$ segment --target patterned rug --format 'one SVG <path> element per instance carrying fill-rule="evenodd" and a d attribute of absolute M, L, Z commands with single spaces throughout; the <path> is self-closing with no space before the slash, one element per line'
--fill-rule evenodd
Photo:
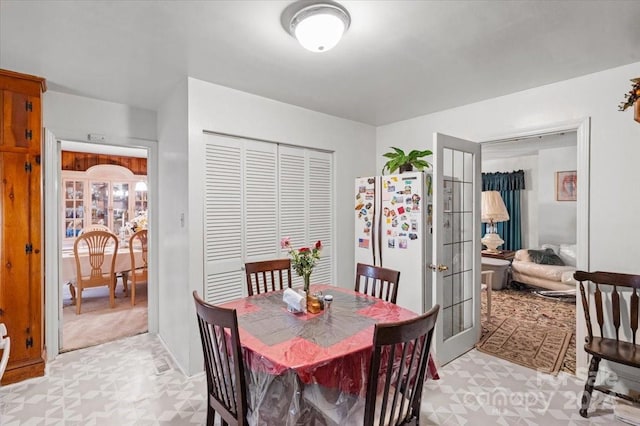
<path fill-rule="evenodd" d="M 482 338 L 476 346 L 478 350 L 539 371 L 556 374 L 559 370 L 575 375 L 575 304 L 539 296 L 525 291 L 503 290 L 492 292 L 492 319 L 486 322 L 486 297 L 483 291 L 482 308 Z"/>

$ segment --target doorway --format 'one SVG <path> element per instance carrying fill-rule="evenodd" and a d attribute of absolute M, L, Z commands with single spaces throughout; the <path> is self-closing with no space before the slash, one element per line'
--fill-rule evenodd
<path fill-rule="evenodd" d="M 146 230 L 148 221 L 147 150 L 143 149 L 61 141 L 61 178 L 59 182 L 62 206 L 60 212 L 61 219 L 59 238 L 61 245 L 60 284 L 62 305 L 60 351 L 65 352 L 148 332 L 147 282 L 139 282 L 134 293 L 132 271 L 139 271 L 146 266 L 147 252 L 143 251 L 140 238 L 134 238 L 135 246 L 129 249 L 129 242 L 135 231 Z M 76 263 L 88 268 L 89 257 L 83 255 L 84 244 L 80 245 L 77 258 L 74 252 L 74 242 L 84 233 L 98 228 L 111 233 L 120 246 L 114 256 L 116 283 L 114 307 L 110 302 L 110 289 L 106 286 L 91 287 L 80 293 L 76 284 Z M 136 276 L 146 275 L 146 270 L 142 269 Z M 77 310 L 80 301 L 81 311 Z"/>
<path fill-rule="evenodd" d="M 576 133 L 576 173 L 579 184 L 578 196 L 575 202 L 576 214 L 575 226 L 576 232 L 576 270 L 589 270 L 589 220 L 588 209 L 590 196 L 589 191 L 590 164 L 589 160 L 590 144 L 590 119 L 586 118 L 567 122 L 558 123 L 537 128 L 504 135 L 499 138 L 494 137 L 485 141 L 488 145 L 521 139 L 537 138 L 541 136 L 572 132 Z M 583 309 L 579 302 L 575 307 L 575 342 L 582 342 L 586 333 L 586 328 L 583 323 Z M 569 350 L 576 350 L 576 371 L 580 372 L 586 368 L 588 359 L 582 350 L 578 351 L 576 344 Z"/>
<path fill-rule="evenodd" d="M 45 304 L 45 342 L 48 360 L 53 360 L 59 354 L 63 336 L 63 292 L 65 291 L 60 282 L 62 278 L 62 254 L 63 242 L 60 236 L 63 218 L 62 211 L 62 138 L 80 145 L 74 150 L 90 152 L 96 144 L 74 134 L 64 138 L 65 132 L 61 131 L 58 138 L 50 129 L 45 129 L 45 142 L 43 152 L 44 176 L 45 266 L 45 296 L 47 300 L 55 300 L 59 302 Z M 136 148 L 145 151 L 147 156 L 148 212 L 149 231 L 148 236 L 148 283 L 146 287 L 148 297 L 147 314 L 147 325 L 149 333 L 157 333 L 158 329 L 157 244 L 155 233 L 157 226 L 157 160 L 158 154 L 157 141 L 112 136 L 103 138 L 101 144 L 114 149 Z"/>

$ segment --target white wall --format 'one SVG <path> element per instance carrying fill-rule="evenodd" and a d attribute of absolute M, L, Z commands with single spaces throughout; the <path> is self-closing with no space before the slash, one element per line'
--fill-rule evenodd
<path fill-rule="evenodd" d="M 71 140 L 86 141 L 89 133 L 102 134 L 121 143 L 124 138 L 136 138 L 150 140 L 156 140 L 156 112 L 137 108 L 126 105 L 56 92 L 48 91 L 43 94 L 43 118 L 44 126 L 54 130 L 57 137 Z"/>
<path fill-rule="evenodd" d="M 521 191 L 521 202 L 522 248 L 531 248 L 538 247 L 538 209 L 537 205 L 538 191 L 538 155 L 526 155 L 528 156 L 488 160 L 482 160 L 482 173 L 501 172 L 508 172 L 524 170 L 525 174 L 525 190 Z"/>
<path fill-rule="evenodd" d="M 633 111 L 619 112 L 617 107 L 631 87 L 630 79 L 640 76 L 640 62 L 516 93 L 423 116 L 377 128 L 378 169 L 383 163 L 382 154 L 393 145 L 406 149 L 431 148 L 432 133 L 438 132 L 476 141 L 498 140 L 514 134 L 524 133 L 528 130 L 555 127 L 564 122 L 573 122 L 590 117 L 590 154 L 589 256 L 589 263 L 580 267 L 594 271 L 600 270 L 636 274 L 640 274 L 640 268 L 636 260 L 636 246 L 640 238 L 638 219 L 640 215 L 640 199 L 632 195 L 637 193 L 637 159 L 640 155 L 640 125 L 633 120 Z M 578 318 L 577 342 L 586 334 L 583 318 Z M 578 367 L 586 359 L 582 347 L 578 345 Z"/>
<path fill-rule="evenodd" d="M 529 129 L 539 128 L 591 116 L 591 128 L 590 229 L 590 269 L 635 273 L 640 273 L 640 268 L 635 258 L 636 246 L 640 238 L 640 226 L 636 226 L 640 215 L 640 199 L 629 195 L 637 193 L 637 159 L 640 155 L 640 125 L 633 121 L 633 111 L 619 112 L 617 106 L 631 87 L 630 79 L 640 75 L 640 62 L 517 93 L 427 115 L 377 128 L 377 169 L 381 168 L 384 162 L 381 155 L 393 145 L 406 149 L 431 148 L 431 137 L 435 131 L 477 141 L 492 140 Z M 611 230 L 611 224 L 624 231 L 624 237 Z"/>
<path fill-rule="evenodd" d="M 160 190 L 159 203 L 159 263 L 159 335 L 183 370 L 187 366 L 190 328 L 196 326 L 195 314 L 190 317 L 187 303 L 191 302 L 188 267 L 189 263 L 189 236 L 186 216 L 188 209 L 188 116 L 187 81 L 185 80 L 171 92 L 158 109 L 159 171 L 159 186 Z"/>
<path fill-rule="evenodd" d="M 538 156 L 539 188 L 537 201 L 539 222 L 539 244 L 549 243 L 554 244 L 567 243 L 572 244 L 576 243 L 576 232 L 577 214 L 575 201 L 556 201 L 555 186 L 555 176 L 557 171 L 567 171 L 576 170 L 577 164 L 577 147 L 564 147 L 560 148 L 541 150 Z"/>
<path fill-rule="evenodd" d="M 188 78 L 188 108 L 184 107 L 184 87 L 167 99 L 160 108 L 158 137 L 161 148 L 160 176 L 170 173 L 164 181 L 171 180 L 170 186 L 161 185 L 161 205 L 175 204 L 169 211 L 170 217 L 162 220 L 161 264 L 167 262 L 166 268 L 173 268 L 175 272 L 165 271 L 169 275 L 160 277 L 160 293 L 171 298 L 166 309 L 161 309 L 162 324 L 160 334 L 175 357 L 189 375 L 202 371 L 202 351 L 197 329 L 194 305 L 191 294 L 193 290 L 203 291 L 203 187 L 204 157 L 203 134 L 205 130 L 277 142 L 333 151 L 336 184 L 335 195 L 336 209 L 334 213 L 335 232 L 334 245 L 336 264 L 336 284 L 347 287 L 352 287 L 354 270 L 353 221 L 353 182 L 356 177 L 375 174 L 375 127 L 331 116 L 195 79 Z M 187 224 L 186 231 L 174 225 L 177 208 L 185 209 Z M 188 143 L 183 136 L 183 117 L 175 119 L 171 116 L 188 109 Z M 178 144 L 168 151 L 166 144 Z M 186 163 L 182 154 L 188 151 Z M 172 124 L 166 124 L 164 120 L 173 120 Z M 177 170 L 187 171 L 185 176 Z M 177 253 L 189 253 L 186 257 Z"/>

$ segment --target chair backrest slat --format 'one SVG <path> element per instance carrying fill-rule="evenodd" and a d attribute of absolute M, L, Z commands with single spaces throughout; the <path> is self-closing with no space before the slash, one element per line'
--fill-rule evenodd
<path fill-rule="evenodd" d="M 627 310 L 623 308 L 623 304 L 629 307 L 628 313 L 628 322 L 631 339 L 635 345 L 639 316 L 638 310 L 639 300 L 637 291 L 640 287 L 640 275 L 635 275 L 605 272 L 591 272 L 577 271 L 573 276 L 579 283 L 589 340 L 593 340 L 593 327 L 591 322 L 590 309 L 588 301 L 588 281 L 592 282 L 595 286 L 593 297 L 596 313 L 596 321 L 599 327 L 601 337 L 613 338 L 617 341 L 621 340 L 620 328 L 625 330 L 627 322 L 623 320 L 623 315 Z M 605 317 L 604 308 L 606 304 L 604 300 L 609 292 L 611 311 L 610 316 Z M 623 289 L 630 289 L 628 297 L 629 301 L 626 305 Z M 611 329 L 615 336 L 608 336 L 604 334 Z M 606 326 L 606 319 L 610 320 L 609 327 Z M 602 291 L 609 287 L 611 291 Z"/>
<path fill-rule="evenodd" d="M 419 419 L 422 391 L 427 365 L 430 347 L 439 309 L 437 305 L 424 315 L 408 320 L 395 323 L 378 324 L 375 326 L 372 355 L 366 393 L 364 425 L 372 426 L 378 417 L 378 424 L 395 425 L 412 423 L 418 425 Z"/>
<path fill-rule="evenodd" d="M 619 340 L 620 316 L 620 297 L 616 285 L 613 285 L 613 290 L 611 295 L 612 307 L 612 315 L 615 332 L 616 336 L 616 340 Z"/>
<path fill-rule="evenodd" d="M 213 416 L 218 413 L 222 419 L 222 424 L 243 425 L 247 424 L 246 417 L 248 409 L 247 394 L 242 353 L 241 352 L 237 315 L 235 310 L 221 308 L 204 302 L 194 290 L 193 295 L 195 303 L 201 339 L 205 361 L 205 368 L 207 377 L 208 401 L 210 408 L 207 415 L 207 424 L 214 424 Z"/>
<path fill-rule="evenodd" d="M 634 287 L 633 292 L 631 297 L 631 301 L 630 306 L 631 306 L 630 313 L 630 323 L 632 331 L 632 338 L 633 344 L 636 344 L 636 336 L 638 328 L 639 300 L 637 291 Z"/>
<path fill-rule="evenodd" d="M 285 289 L 285 281 L 284 277 L 286 273 L 286 287 L 291 288 L 292 284 L 291 269 L 291 263 L 290 259 L 277 259 L 271 260 L 245 263 L 245 270 L 247 286 L 247 292 L 248 296 L 273 291 Z"/>
<path fill-rule="evenodd" d="M 398 271 L 366 264 L 358 263 L 356 268 L 355 291 L 364 293 L 392 303 L 396 303 L 397 297 L 400 272 Z"/>
<path fill-rule="evenodd" d="M 604 320 L 602 300 L 602 293 L 598 283 L 596 283 L 596 289 L 594 293 L 594 298 L 596 306 L 596 317 L 600 330 L 600 334 L 603 335 L 603 326 Z"/>

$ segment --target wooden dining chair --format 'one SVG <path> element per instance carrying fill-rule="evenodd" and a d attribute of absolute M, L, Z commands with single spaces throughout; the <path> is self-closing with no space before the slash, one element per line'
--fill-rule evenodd
<path fill-rule="evenodd" d="M 146 229 L 135 232 L 129 239 L 129 246 L 131 269 L 126 275 L 126 278 L 123 277 L 123 281 L 129 281 L 131 285 L 131 305 L 135 306 L 136 290 L 136 285 L 142 283 L 147 284 L 148 276 L 148 269 L 147 265 L 148 253 L 148 244 L 147 239 L 148 235 L 148 231 Z M 137 262 L 137 256 L 141 250 L 141 261 Z M 127 290 L 126 283 L 125 285 L 125 293 Z"/>
<path fill-rule="evenodd" d="M 367 385 L 364 418 L 364 426 L 383 425 L 419 425 L 421 399 L 431 343 L 440 306 L 436 305 L 423 315 L 412 319 L 393 323 L 378 323 L 375 327 L 373 342 L 373 350 Z"/>
<path fill-rule="evenodd" d="M 623 364 L 631 367 L 640 368 L 640 346 L 636 342 L 636 336 L 639 325 L 639 305 L 640 275 L 634 275 L 605 272 L 590 272 L 578 271 L 574 275 L 575 280 L 579 281 L 579 285 L 588 334 L 583 350 L 592 356 L 579 412 L 582 417 L 588 417 L 587 411 L 589 407 L 593 390 L 595 390 L 637 403 L 640 403 L 640 398 L 634 397 L 616 392 L 605 386 L 594 386 L 601 359 L 616 363 Z M 587 299 L 589 281 L 595 285 L 594 292 L 590 299 L 595 304 L 596 322 L 592 324 L 589 301 Z M 597 325 L 600 336 L 594 336 L 593 329 Z"/>
<path fill-rule="evenodd" d="M 207 303 L 200 298 L 195 290 L 193 296 L 195 303 L 200 334 L 204 355 L 208 397 L 207 426 L 213 426 L 216 413 L 220 416 L 222 425 L 247 425 L 246 417 L 248 409 L 248 403 L 243 360 L 241 350 L 236 309 L 225 309 Z"/>
<path fill-rule="evenodd" d="M 288 259 L 279 259 L 263 261 L 245 263 L 245 268 L 248 297 L 257 294 L 284 289 L 284 279 L 286 275 L 287 287 L 291 288 L 292 283 L 291 268 L 291 261 Z"/>
<path fill-rule="evenodd" d="M 400 272 L 395 270 L 370 265 L 358 263 L 356 271 L 355 291 L 367 294 L 395 304 L 397 297 Z"/>
<path fill-rule="evenodd" d="M 76 266 L 76 280 L 74 284 L 75 290 L 72 295 L 76 302 L 76 314 L 81 314 L 82 294 L 84 289 L 93 287 L 104 286 L 108 286 L 110 294 L 110 304 L 111 308 L 115 308 L 115 267 L 116 255 L 118 248 L 118 239 L 114 234 L 104 231 L 89 231 L 78 236 L 74 243 L 74 254 Z M 105 262 L 105 253 L 108 246 L 113 252 L 110 262 Z M 82 269 L 83 258 L 87 258 L 90 267 L 89 271 Z M 82 249 L 86 246 L 86 252 Z"/>
<path fill-rule="evenodd" d="M 85 227 L 81 230 L 79 235 L 80 235 L 87 232 L 94 231 L 98 231 L 111 232 L 111 231 L 107 226 L 99 224 L 90 224 Z"/>

